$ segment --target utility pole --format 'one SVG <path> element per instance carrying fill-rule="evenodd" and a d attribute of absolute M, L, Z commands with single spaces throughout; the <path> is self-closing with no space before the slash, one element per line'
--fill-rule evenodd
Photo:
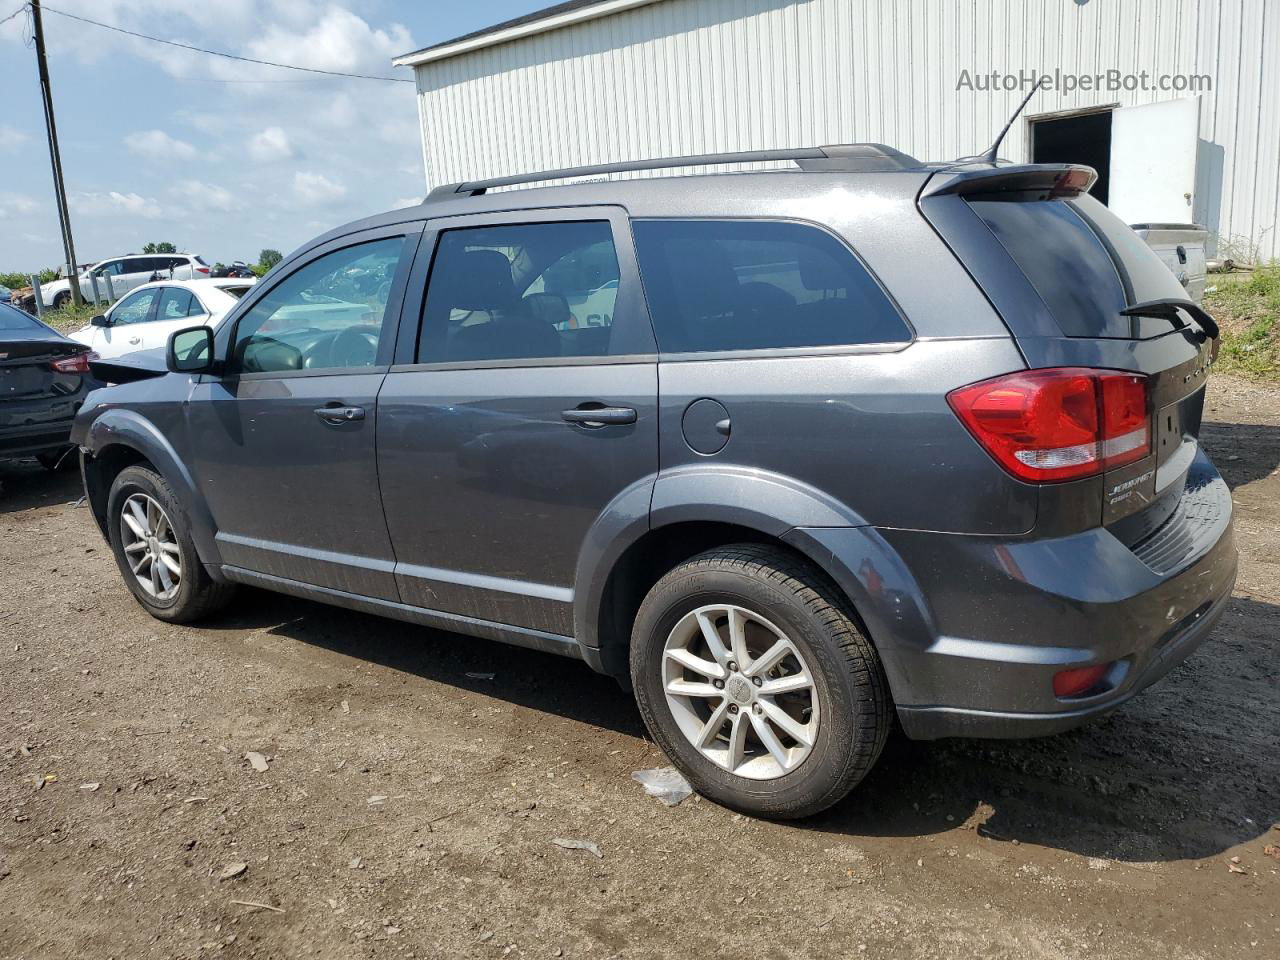
<path fill-rule="evenodd" d="M 84 303 L 78 280 L 78 264 L 75 254 L 56 129 L 52 96 L 45 49 L 40 0 L 30 0 L 34 31 L 34 38 L 54 184 L 64 250 L 70 282 L 70 293 L 74 304 L 78 307 Z"/>

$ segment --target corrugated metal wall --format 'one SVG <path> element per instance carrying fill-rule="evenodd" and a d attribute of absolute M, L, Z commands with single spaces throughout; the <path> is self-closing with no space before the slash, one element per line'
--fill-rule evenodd
<path fill-rule="evenodd" d="M 921 0 L 667 0 L 637 9 L 416 67 L 428 185 L 587 163 L 710 152 L 864 141 L 881 141 L 925 159 L 951 159 L 986 148 L 1023 94 L 956 89 L 963 69 L 973 74 L 1030 70 L 1096 74 L 1111 68 L 1160 74 L 1210 74 L 1215 88 L 1202 98 L 1200 168 L 1195 213 L 1224 237 L 1248 238 L 1268 257 L 1280 256 L 1276 227 L 1280 194 L 1280 4 L 1257 0 Z M 1179 95 L 1153 92 L 1044 92 L 1031 102 L 1032 115 L 1106 104 L 1135 105 Z M 1027 124 L 1018 123 L 1001 149 L 1003 157 L 1027 159 Z"/>

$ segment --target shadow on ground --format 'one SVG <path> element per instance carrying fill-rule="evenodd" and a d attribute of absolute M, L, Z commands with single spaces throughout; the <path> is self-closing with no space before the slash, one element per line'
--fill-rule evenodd
<path fill-rule="evenodd" d="M 1199 438 L 1203 447 L 1232 489 L 1242 486 L 1270 475 L 1280 464 L 1280 427 L 1272 425 L 1204 421 Z"/>
<path fill-rule="evenodd" d="M 965 823 L 992 839 L 1046 846 L 1082 855 L 1140 862 L 1208 858 L 1268 831 L 1280 813 L 1274 731 L 1280 728 L 1280 707 L 1274 694 L 1260 711 L 1217 699 L 1220 690 L 1247 679 L 1274 693 L 1277 669 L 1260 642 L 1280 628 L 1280 607 L 1237 598 L 1213 641 L 1161 683 L 1110 716 L 1060 736 L 1020 741 L 959 740 L 917 744 L 895 735 L 875 769 L 845 802 L 796 828 L 857 836 L 920 836 L 945 832 Z M 214 629 L 261 629 L 353 658 L 637 738 L 645 732 L 629 694 L 577 661 L 247 589 L 235 612 L 205 626 Z M 1243 722 L 1251 725 L 1252 736 L 1233 735 Z M 468 673 L 495 674 L 492 680 L 469 677 Z"/>
<path fill-rule="evenodd" d="M 77 500 L 83 493 L 79 472 L 73 464 L 52 472 L 46 469 L 34 460 L 0 460 L 0 514 L 17 512 L 28 509 Z"/>

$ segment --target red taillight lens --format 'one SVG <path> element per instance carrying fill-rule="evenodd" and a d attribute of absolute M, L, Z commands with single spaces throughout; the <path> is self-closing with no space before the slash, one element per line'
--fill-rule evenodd
<path fill-rule="evenodd" d="M 205 266 L 196 266 L 194 269 L 196 273 L 205 274 L 210 274 L 210 268 Z"/>
<path fill-rule="evenodd" d="M 1103 678 L 1110 664 L 1103 664 L 1086 667 L 1064 670 L 1055 674 L 1053 680 L 1053 690 L 1056 697 L 1065 698 L 1077 696 L 1086 692 L 1096 686 Z"/>
<path fill-rule="evenodd" d="M 1146 376 L 1139 374 L 1076 368 L 1054 368 L 1017 372 L 954 390 L 947 400 L 966 427 L 1001 466 L 1020 479 L 1035 482 L 1058 482 L 1089 476 L 1141 459 L 1149 451 L 1150 437 Z"/>
<path fill-rule="evenodd" d="M 89 361 L 99 358 L 95 352 L 85 352 L 52 361 L 50 365 L 55 372 L 66 374 L 82 374 L 90 372 Z"/>

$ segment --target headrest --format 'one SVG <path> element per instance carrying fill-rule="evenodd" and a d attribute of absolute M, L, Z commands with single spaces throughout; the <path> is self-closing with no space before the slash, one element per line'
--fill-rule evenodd
<path fill-rule="evenodd" d="M 438 294 L 440 305 L 459 310 L 488 310 L 508 308 L 516 299 L 509 261 L 502 253 L 492 250 L 470 250 L 456 257 L 445 278 L 443 294 Z"/>
<path fill-rule="evenodd" d="M 678 241 L 667 246 L 667 262 L 674 290 L 679 300 L 681 310 L 686 317 L 705 317 L 733 311 L 739 306 L 740 290 L 738 278 L 729 258 L 716 243 L 697 244 L 693 241 Z"/>
<path fill-rule="evenodd" d="M 823 252 L 798 245 L 797 250 L 800 277 L 802 285 L 809 290 L 827 290 L 843 288 L 849 286 L 849 272 L 845 266 Z"/>

